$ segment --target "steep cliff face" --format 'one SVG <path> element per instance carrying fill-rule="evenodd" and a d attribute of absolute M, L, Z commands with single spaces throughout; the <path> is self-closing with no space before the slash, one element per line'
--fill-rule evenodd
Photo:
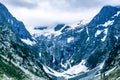
<path fill-rule="evenodd" d="M 17 36 L 23 39 L 28 39 L 26 38 L 31 39 L 31 35 L 29 33 L 26 29 L 23 23 L 24 22 L 19 21 L 14 17 L 13 17 L 6 7 L 1 3 L 0 4 L 0 21 L 6 22 L 7 23 L 11 26 L 13 31 L 14 31 Z"/>
<path fill-rule="evenodd" d="M 34 58 L 38 55 L 34 55 L 36 54 L 36 51 L 34 50 L 29 46 L 23 43 L 20 39 L 20 38 L 28 38 L 30 37 L 29 33 L 28 33 L 23 25 L 21 27 L 21 23 L 11 16 L 11 14 L 9 14 L 6 8 L 1 4 L 0 5 L 0 80 L 49 80 L 49 78 L 45 72 L 44 71 L 41 63 L 37 60 Z M 6 21 L 8 20 L 12 20 L 12 22 Z M 17 31 L 16 30 L 16 29 L 20 29 L 20 31 Z M 23 32 L 20 32 L 22 31 L 23 29 Z M 24 33 L 25 31 L 25 35 Z M 23 34 L 23 37 L 22 36 Z"/>
<path fill-rule="evenodd" d="M 89 24 L 91 27 L 97 26 L 99 24 L 103 24 L 109 20 L 110 20 L 114 19 L 111 17 L 114 16 L 116 13 L 117 15 L 117 13 L 120 9 L 118 7 L 108 6 L 104 6 L 100 11 L 92 20 Z"/>
<path fill-rule="evenodd" d="M 91 65 L 92 61 L 96 60 L 94 61 L 101 61 L 99 60 L 103 58 L 104 61 L 105 57 L 107 58 L 109 54 L 108 52 L 115 46 L 117 45 L 115 44 L 119 44 L 119 36 L 120 38 L 119 33 L 120 35 L 119 30 L 120 26 L 116 26 L 115 28 L 115 25 L 119 25 L 118 21 L 116 20 L 118 20 L 120 11 L 118 7 L 114 7 L 106 6 L 107 7 L 103 7 L 103 8 L 97 16 L 93 18 L 93 19 L 90 23 L 89 25 L 88 23 L 88 28 L 90 39 L 90 43 L 94 43 L 93 44 L 92 48 L 94 45 L 93 52 L 93 53 L 90 59 L 90 56 L 88 59 L 88 64 L 89 62 Z M 106 11 L 107 9 L 109 13 L 106 14 L 106 16 L 104 12 L 104 15 L 101 17 L 103 17 L 108 20 L 106 21 L 104 21 L 104 18 L 103 20 L 104 22 L 102 23 L 100 23 L 95 26 L 93 26 L 95 21 L 93 21 L 97 18 L 100 18 L 98 19 L 102 20 L 100 15 L 102 15 L 103 13 L 104 8 Z M 108 18 L 108 16 L 110 13 L 111 15 Z M 95 59 L 93 58 L 97 57 L 97 59 Z M 94 52 L 94 51 L 98 51 L 99 52 Z M 89 60 L 93 60 L 90 62 L 89 61 Z M 106 17 L 107 14 L 107 18 Z M 99 20 L 98 22 L 100 22 Z M 98 56 L 95 56 L 96 55 Z"/>

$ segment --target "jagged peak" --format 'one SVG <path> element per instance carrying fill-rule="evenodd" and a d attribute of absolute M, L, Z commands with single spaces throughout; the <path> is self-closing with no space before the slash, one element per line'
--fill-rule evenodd
<path fill-rule="evenodd" d="M 103 10 L 108 10 L 106 11 L 110 10 L 115 9 L 119 10 L 120 6 L 116 6 L 106 5 L 105 7 L 104 5 L 100 12 Z"/>
<path fill-rule="evenodd" d="M 118 11 L 120 11 L 120 8 L 115 6 L 107 5 L 105 6 L 103 6 L 103 7 L 100 11 L 92 20 L 89 24 L 89 26 L 94 27 L 92 26 L 96 26 L 100 24 L 104 24 L 106 21 L 111 20 L 112 16 L 115 16 L 113 15 L 117 14 Z"/>
<path fill-rule="evenodd" d="M 9 11 L 6 6 L 3 5 L 5 4 L 0 3 L 0 20 L 9 24 L 14 32 L 19 38 L 26 39 L 28 38 L 31 39 L 31 36 L 29 32 L 27 31 L 23 22 L 18 20 L 14 17 L 13 16 Z"/>

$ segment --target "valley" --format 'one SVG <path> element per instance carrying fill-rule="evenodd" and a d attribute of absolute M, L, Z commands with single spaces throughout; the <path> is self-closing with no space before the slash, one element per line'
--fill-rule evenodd
<path fill-rule="evenodd" d="M 24 23 L 18 20 L 14 17 L 12 15 L 5 6 L 1 3 L 0 4 L 0 80 L 120 80 L 120 7 L 116 6 L 104 6 L 99 12 L 91 21 L 87 21 L 81 20 L 75 23 L 71 24 L 65 24 L 61 23 L 54 26 L 44 26 L 34 27 L 32 31 L 34 32 L 30 32 L 25 26 Z"/>

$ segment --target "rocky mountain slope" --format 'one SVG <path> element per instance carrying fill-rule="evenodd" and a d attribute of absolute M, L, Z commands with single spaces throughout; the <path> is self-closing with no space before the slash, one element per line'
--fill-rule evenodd
<path fill-rule="evenodd" d="M 31 39 L 31 35 L 30 34 L 26 29 L 23 23 L 24 22 L 19 21 L 14 17 L 13 17 L 5 6 L 1 3 L 0 4 L 0 22 L 3 21 L 7 23 L 11 26 L 12 30 L 14 31 L 17 36 L 23 39 L 28 39 L 26 38 Z"/>
<path fill-rule="evenodd" d="M 47 66 L 49 66 L 44 69 L 47 69 L 48 73 L 54 75 L 59 74 L 59 72 L 62 72 L 60 76 L 64 76 L 63 74 L 65 73 L 70 76 L 74 76 L 79 74 L 79 73 L 88 71 L 92 72 L 91 70 L 97 69 L 98 71 L 94 75 L 98 73 L 100 69 L 101 72 L 105 70 L 105 71 L 110 69 L 110 64 L 112 64 L 112 60 L 110 58 L 112 53 L 113 54 L 117 56 L 119 53 L 119 49 L 118 47 L 120 43 L 120 25 L 119 27 L 120 21 L 120 7 L 116 6 L 115 7 L 111 6 L 104 6 L 101 10 L 88 24 L 84 25 L 82 25 L 80 24 L 73 28 L 74 27 L 65 24 L 61 24 L 57 25 L 54 29 L 54 34 L 37 36 L 36 38 L 38 42 L 36 46 L 38 49 L 39 54 L 40 58 L 39 58 L 42 63 Z M 112 52 L 112 51 L 117 45 L 117 48 L 118 52 Z M 117 65 L 120 65 L 118 64 L 119 62 L 119 58 L 117 58 Z M 55 70 L 52 71 L 53 72 L 55 73 L 50 73 L 51 71 L 51 68 Z M 107 65 L 108 62 L 106 61 L 109 61 L 109 65 Z M 84 65 L 84 67 L 81 71 L 81 69 Z M 101 71 L 102 67 L 104 69 Z M 74 71 L 76 73 L 71 73 Z M 71 67 L 75 67 L 74 69 Z M 115 59 L 113 58 L 112 58 L 113 60 Z M 83 62 L 84 60 L 84 63 L 81 63 Z M 99 70 L 98 68 L 99 65 Z M 77 73 L 76 71 L 77 68 Z"/>
<path fill-rule="evenodd" d="M 30 35 L 23 25 L 24 24 L 20 22 L 15 19 L 1 3 L 0 6 L 0 80 L 49 80 L 49 78 L 45 72 L 44 71 L 41 63 L 35 59 L 35 57 L 36 51 L 34 50 L 29 46 L 23 43 L 20 39 L 23 38 L 25 39 L 30 37 Z M 13 22 L 11 22 L 7 21 L 9 20 Z"/>
<path fill-rule="evenodd" d="M 24 25 L 23 23 L 19 21 L 11 15 L 5 6 L 0 3 L 0 80 L 50 80 L 52 77 L 52 80 L 119 80 L 120 78 L 119 74 L 120 68 L 120 7 L 116 6 L 115 7 L 111 6 L 104 6 L 100 11 L 89 23 L 85 24 L 81 21 L 79 23 L 75 24 L 59 24 L 54 27 L 50 28 L 48 26 L 42 27 L 37 27 L 33 29 L 38 30 L 38 34 L 34 34 L 35 39 L 34 44 L 28 45 L 27 45 L 29 42 L 26 44 L 21 41 L 29 40 L 27 39 L 32 40 L 30 33 L 26 30 Z"/>

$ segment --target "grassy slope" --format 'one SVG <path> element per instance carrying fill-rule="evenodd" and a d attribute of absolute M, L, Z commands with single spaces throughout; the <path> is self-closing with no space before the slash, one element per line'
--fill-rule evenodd
<path fill-rule="evenodd" d="M 118 67 L 115 67 L 105 72 L 105 77 L 101 79 L 101 75 L 99 75 L 93 78 L 92 80 L 120 80 L 120 66 L 116 66 Z M 91 79 L 90 78 L 90 80 L 91 80 Z"/>
<path fill-rule="evenodd" d="M 4 73 L 7 77 L 12 78 L 12 80 L 22 80 L 27 79 L 27 75 L 25 75 L 25 73 L 20 69 L 12 64 L 2 60 L 1 59 L 0 57 L 0 80 L 4 80 L 4 75 L 3 77 Z"/>
<path fill-rule="evenodd" d="M 118 67 L 117 67 L 107 75 L 106 74 L 105 80 L 120 80 L 120 66 Z"/>

